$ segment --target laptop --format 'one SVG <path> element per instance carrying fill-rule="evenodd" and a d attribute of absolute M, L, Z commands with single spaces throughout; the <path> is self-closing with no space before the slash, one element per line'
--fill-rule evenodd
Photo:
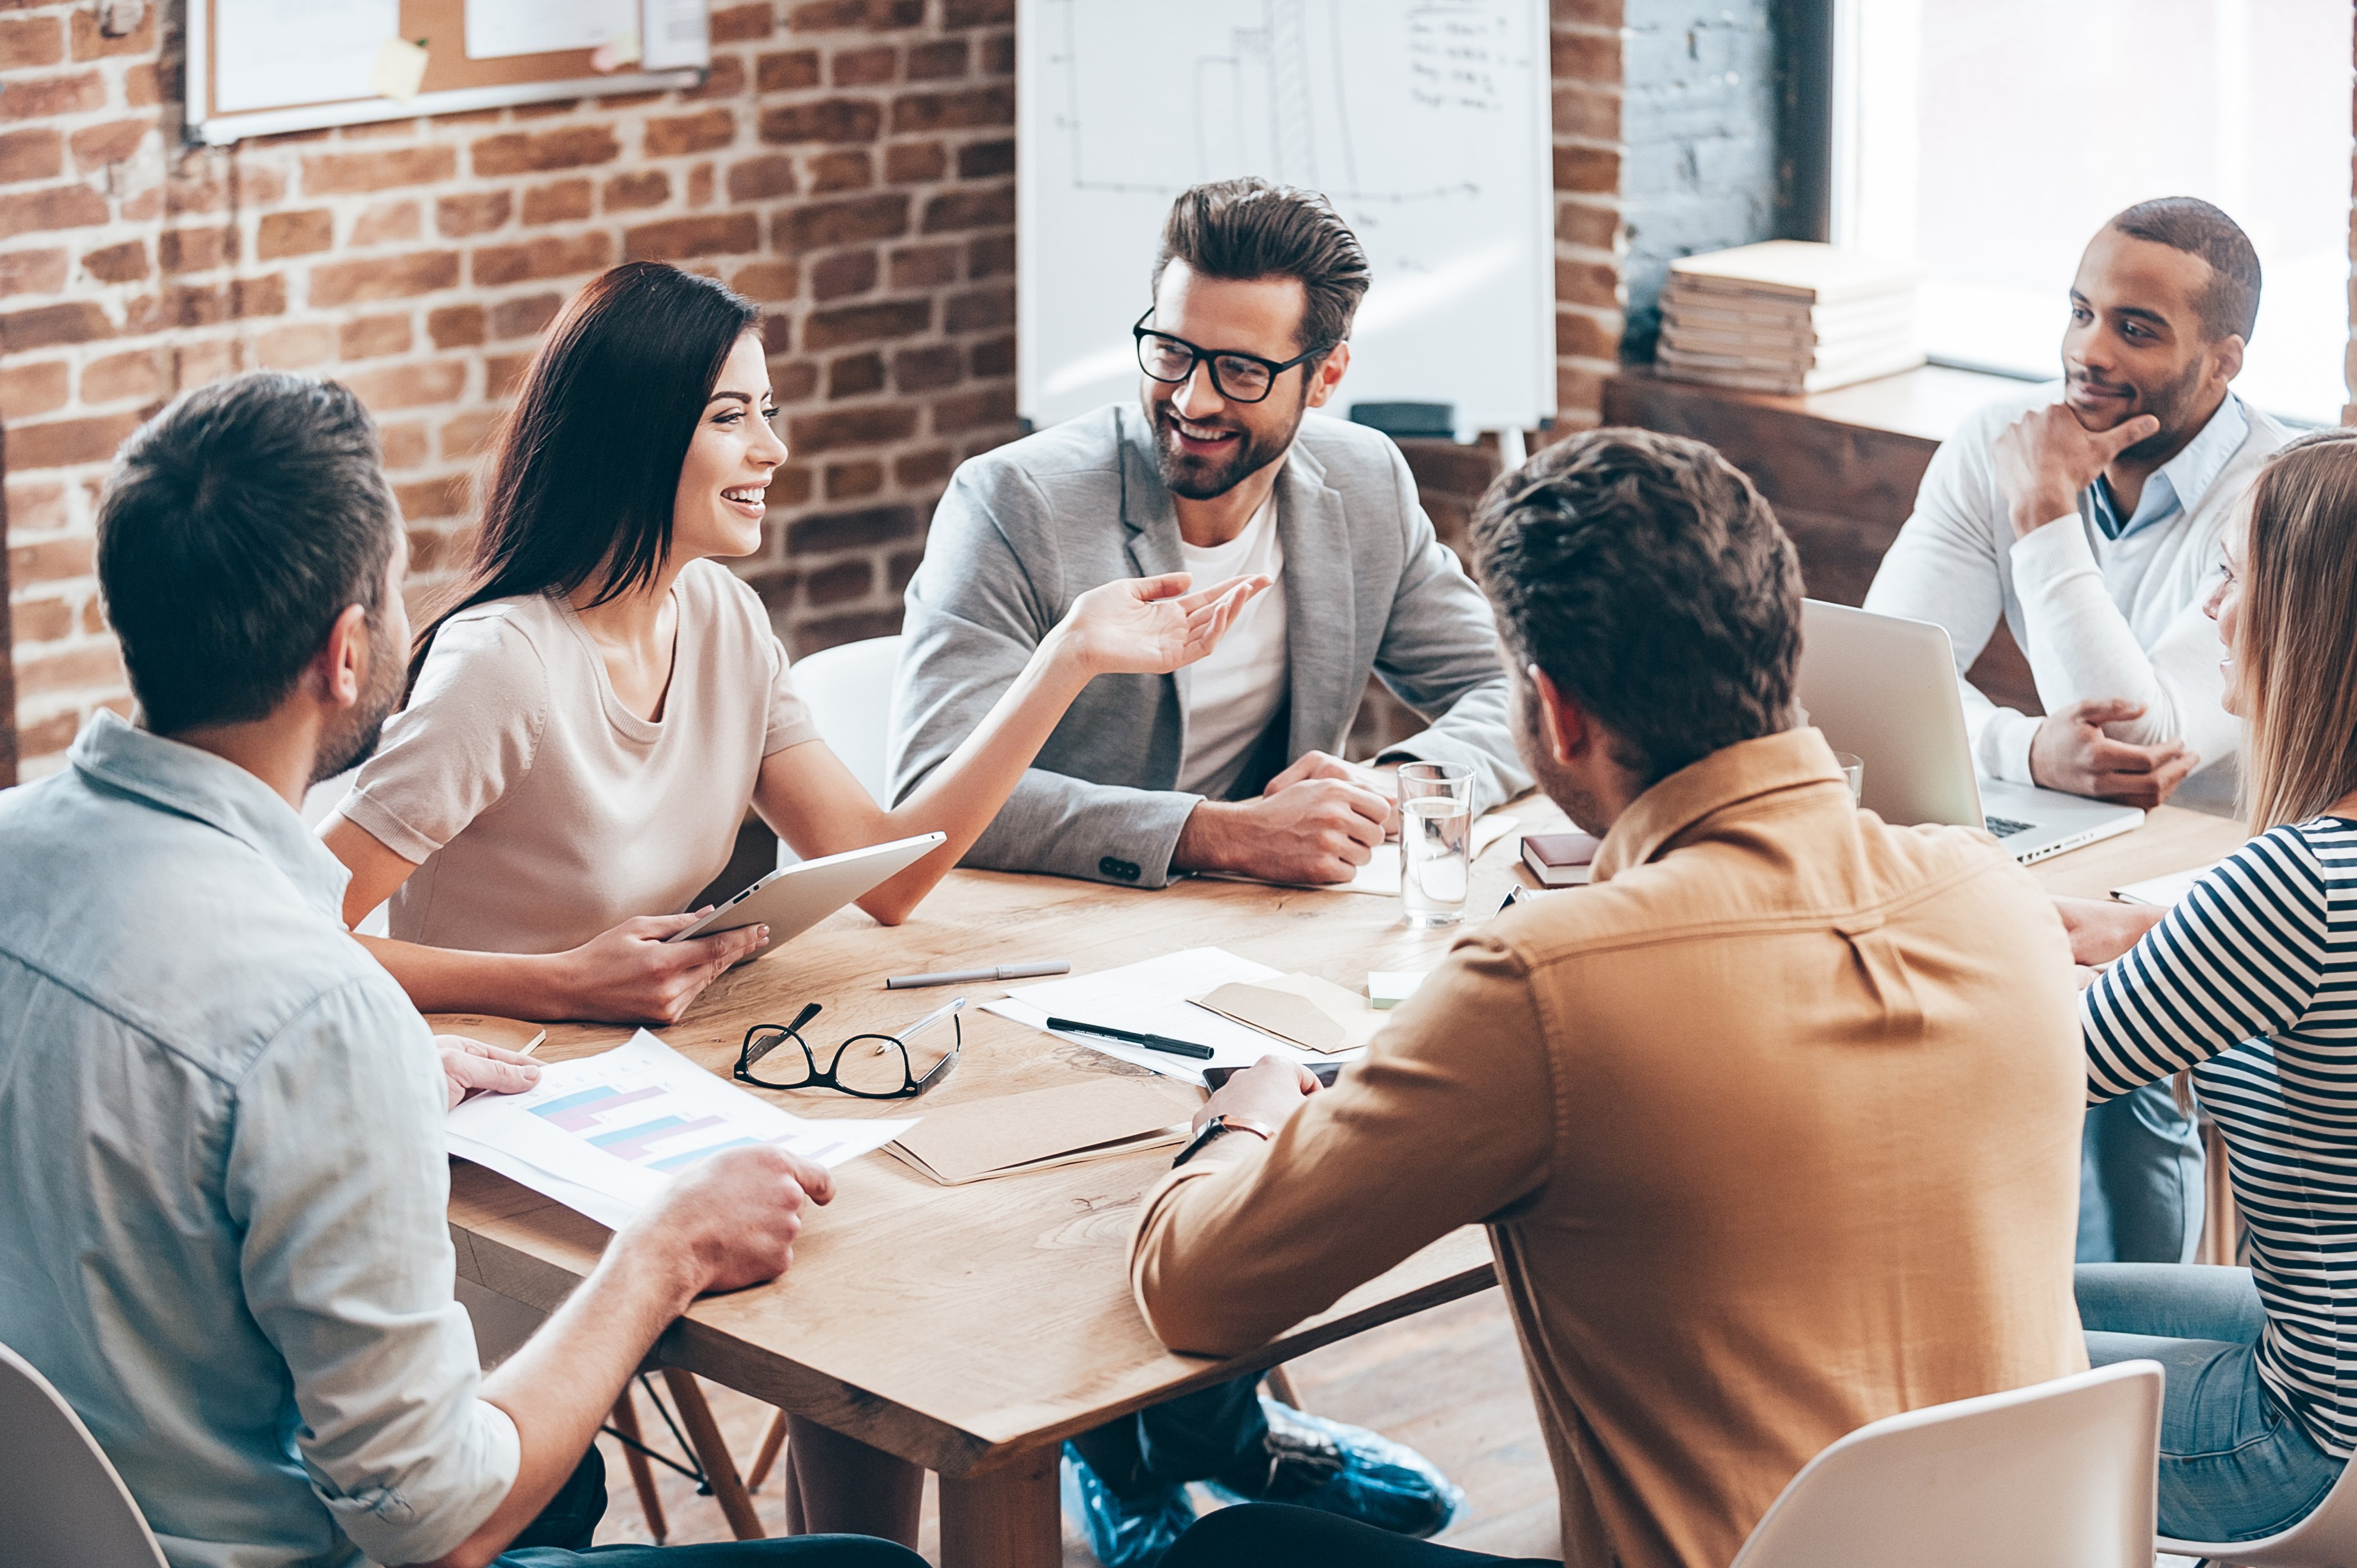
<path fill-rule="evenodd" d="M 2028 864 L 2132 830 L 2144 820 L 2140 810 L 2040 788 L 1979 779 L 1975 768 L 1949 637 L 1942 626 L 1807 599 L 1798 682 L 1800 705 L 1833 747 L 1864 759 L 1861 804 L 1893 824 L 1939 823 L 1985 827 L 2021 863 Z"/>

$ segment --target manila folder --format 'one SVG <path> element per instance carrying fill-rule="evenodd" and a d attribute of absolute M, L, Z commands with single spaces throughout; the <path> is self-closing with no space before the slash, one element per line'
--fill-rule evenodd
<path fill-rule="evenodd" d="M 1108 1076 L 1079 1083 L 969 1102 L 928 1113 L 885 1150 L 942 1185 L 954 1185 L 1177 1143 L 1185 1136 L 1191 1113 L 1201 1103 L 1199 1092 L 1167 1079 Z"/>

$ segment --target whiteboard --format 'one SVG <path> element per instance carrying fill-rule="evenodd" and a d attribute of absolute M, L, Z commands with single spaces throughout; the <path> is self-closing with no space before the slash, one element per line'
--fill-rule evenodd
<path fill-rule="evenodd" d="M 1172 199 L 1200 181 L 1252 174 L 1324 191 L 1367 248 L 1374 280 L 1353 327 L 1351 364 L 1336 401 L 1453 403 L 1459 431 L 1534 427 L 1555 412 L 1554 239 L 1548 0 L 1020 0 L 1018 6 L 1018 395 L 1021 412 L 1040 427 L 1137 392 L 1131 325 L 1151 303 L 1149 274 Z"/>

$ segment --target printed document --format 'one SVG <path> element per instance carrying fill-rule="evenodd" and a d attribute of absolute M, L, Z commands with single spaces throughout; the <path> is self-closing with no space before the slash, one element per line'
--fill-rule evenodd
<path fill-rule="evenodd" d="M 916 1124 L 915 1119 L 813 1120 L 796 1117 L 708 1072 L 641 1029 L 623 1045 L 602 1054 L 544 1066 L 539 1084 L 523 1094 L 478 1096 L 451 1111 L 448 1120 L 449 1153 L 484 1165 L 616 1229 L 661 1193 L 676 1174 L 729 1148 L 769 1143 L 829 1169 L 882 1146 Z"/>

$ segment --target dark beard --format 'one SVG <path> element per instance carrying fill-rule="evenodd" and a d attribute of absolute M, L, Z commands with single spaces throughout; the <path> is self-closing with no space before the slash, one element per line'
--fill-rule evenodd
<path fill-rule="evenodd" d="M 1250 435 L 1237 444 L 1236 454 L 1218 463 L 1187 455 L 1178 447 L 1177 435 L 1172 426 L 1177 417 L 1167 401 L 1147 403 L 1146 412 L 1155 432 L 1155 448 L 1160 476 L 1167 489 L 1178 498 L 1205 501 L 1224 495 L 1253 474 L 1282 456 L 1298 430 L 1300 413 L 1279 439 L 1260 440 Z M 1227 424 L 1222 427 L 1242 430 L 1241 426 Z M 1306 387 L 1302 403 L 1306 409 Z"/>
<path fill-rule="evenodd" d="M 322 736 L 310 782 L 316 784 L 356 768 L 374 755 L 381 742 L 382 724 L 401 703 L 407 672 L 402 649 L 382 635 L 372 617 L 369 685 L 347 717 Z"/>
<path fill-rule="evenodd" d="M 2130 462 L 2149 462 L 2168 457 L 2199 432 L 2186 426 L 2204 369 L 2198 360 L 2179 380 L 2144 401 L 2146 409 L 2158 419 L 2162 428 L 2153 436 L 2125 449 L 2120 457 Z"/>

